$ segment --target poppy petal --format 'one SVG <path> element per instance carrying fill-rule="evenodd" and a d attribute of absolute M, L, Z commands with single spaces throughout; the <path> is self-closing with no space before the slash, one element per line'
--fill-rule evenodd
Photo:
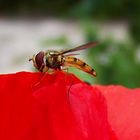
<path fill-rule="evenodd" d="M 140 98 L 140 88 L 135 89 L 131 89 L 121 86 L 116 86 L 114 85 L 106 86 L 97 85 L 92 87 L 96 88 L 95 87 L 99 89 L 102 93 L 106 99 L 107 103 L 108 113 L 108 118 L 112 128 L 116 133 L 117 136 L 119 140 L 139 140 L 140 138 Z"/>
<path fill-rule="evenodd" d="M 20 73 L 12 74 L 0 75 L 0 139 L 3 140 L 54 140 L 94 140 L 116 140 L 115 134 L 112 130 L 108 122 L 107 113 L 106 102 L 104 97 L 100 91 L 96 88 L 93 88 L 80 80 L 73 75 L 62 72 L 57 72 L 53 74 L 32 73 L 26 72 L 18 72 Z"/>

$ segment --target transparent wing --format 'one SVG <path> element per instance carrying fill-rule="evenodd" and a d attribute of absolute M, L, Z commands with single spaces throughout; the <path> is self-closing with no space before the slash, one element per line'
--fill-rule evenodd
<path fill-rule="evenodd" d="M 94 47 L 96 46 L 97 42 L 92 42 L 79 46 L 78 47 L 67 50 L 61 52 L 61 54 L 70 53 L 68 52 L 73 52 L 85 49 L 89 48 Z"/>

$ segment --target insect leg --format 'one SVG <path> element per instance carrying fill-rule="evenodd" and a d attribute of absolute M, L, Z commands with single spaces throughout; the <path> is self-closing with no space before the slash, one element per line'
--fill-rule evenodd
<path fill-rule="evenodd" d="M 43 73 L 42 71 L 43 75 L 39 81 L 33 85 L 34 87 L 38 86 L 41 82 L 41 80 L 42 82 L 46 75 L 46 71 L 47 72 L 49 68 L 48 67 L 44 67 L 43 69 Z"/>
<path fill-rule="evenodd" d="M 64 66 L 66 67 L 60 66 L 60 70 L 62 70 L 68 72 L 68 67 Z"/>

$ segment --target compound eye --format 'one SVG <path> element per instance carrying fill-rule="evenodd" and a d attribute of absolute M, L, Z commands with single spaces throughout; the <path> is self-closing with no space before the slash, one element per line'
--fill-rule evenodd
<path fill-rule="evenodd" d="M 40 52 L 35 56 L 35 60 L 37 67 L 39 71 L 42 71 L 44 67 L 44 52 L 40 51 L 42 52 Z"/>

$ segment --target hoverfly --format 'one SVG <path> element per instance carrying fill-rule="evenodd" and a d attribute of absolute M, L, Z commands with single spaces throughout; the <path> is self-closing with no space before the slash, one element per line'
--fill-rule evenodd
<path fill-rule="evenodd" d="M 59 70 L 64 70 L 64 68 L 69 67 L 75 67 L 87 73 L 91 74 L 91 75 L 96 77 L 96 71 L 90 66 L 83 61 L 75 57 L 72 56 L 77 54 L 73 54 L 73 52 L 77 51 L 82 50 L 93 47 L 98 43 L 96 42 L 91 42 L 68 50 L 57 51 L 55 50 L 49 50 L 45 52 L 44 51 L 40 51 L 38 54 L 34 55 L 33 56 L 33 57 L 29 59 L 29 61 L 33 61 L 33 64 L 38 71 L 42 72 L 46 72 L 50 69 Z"/>

